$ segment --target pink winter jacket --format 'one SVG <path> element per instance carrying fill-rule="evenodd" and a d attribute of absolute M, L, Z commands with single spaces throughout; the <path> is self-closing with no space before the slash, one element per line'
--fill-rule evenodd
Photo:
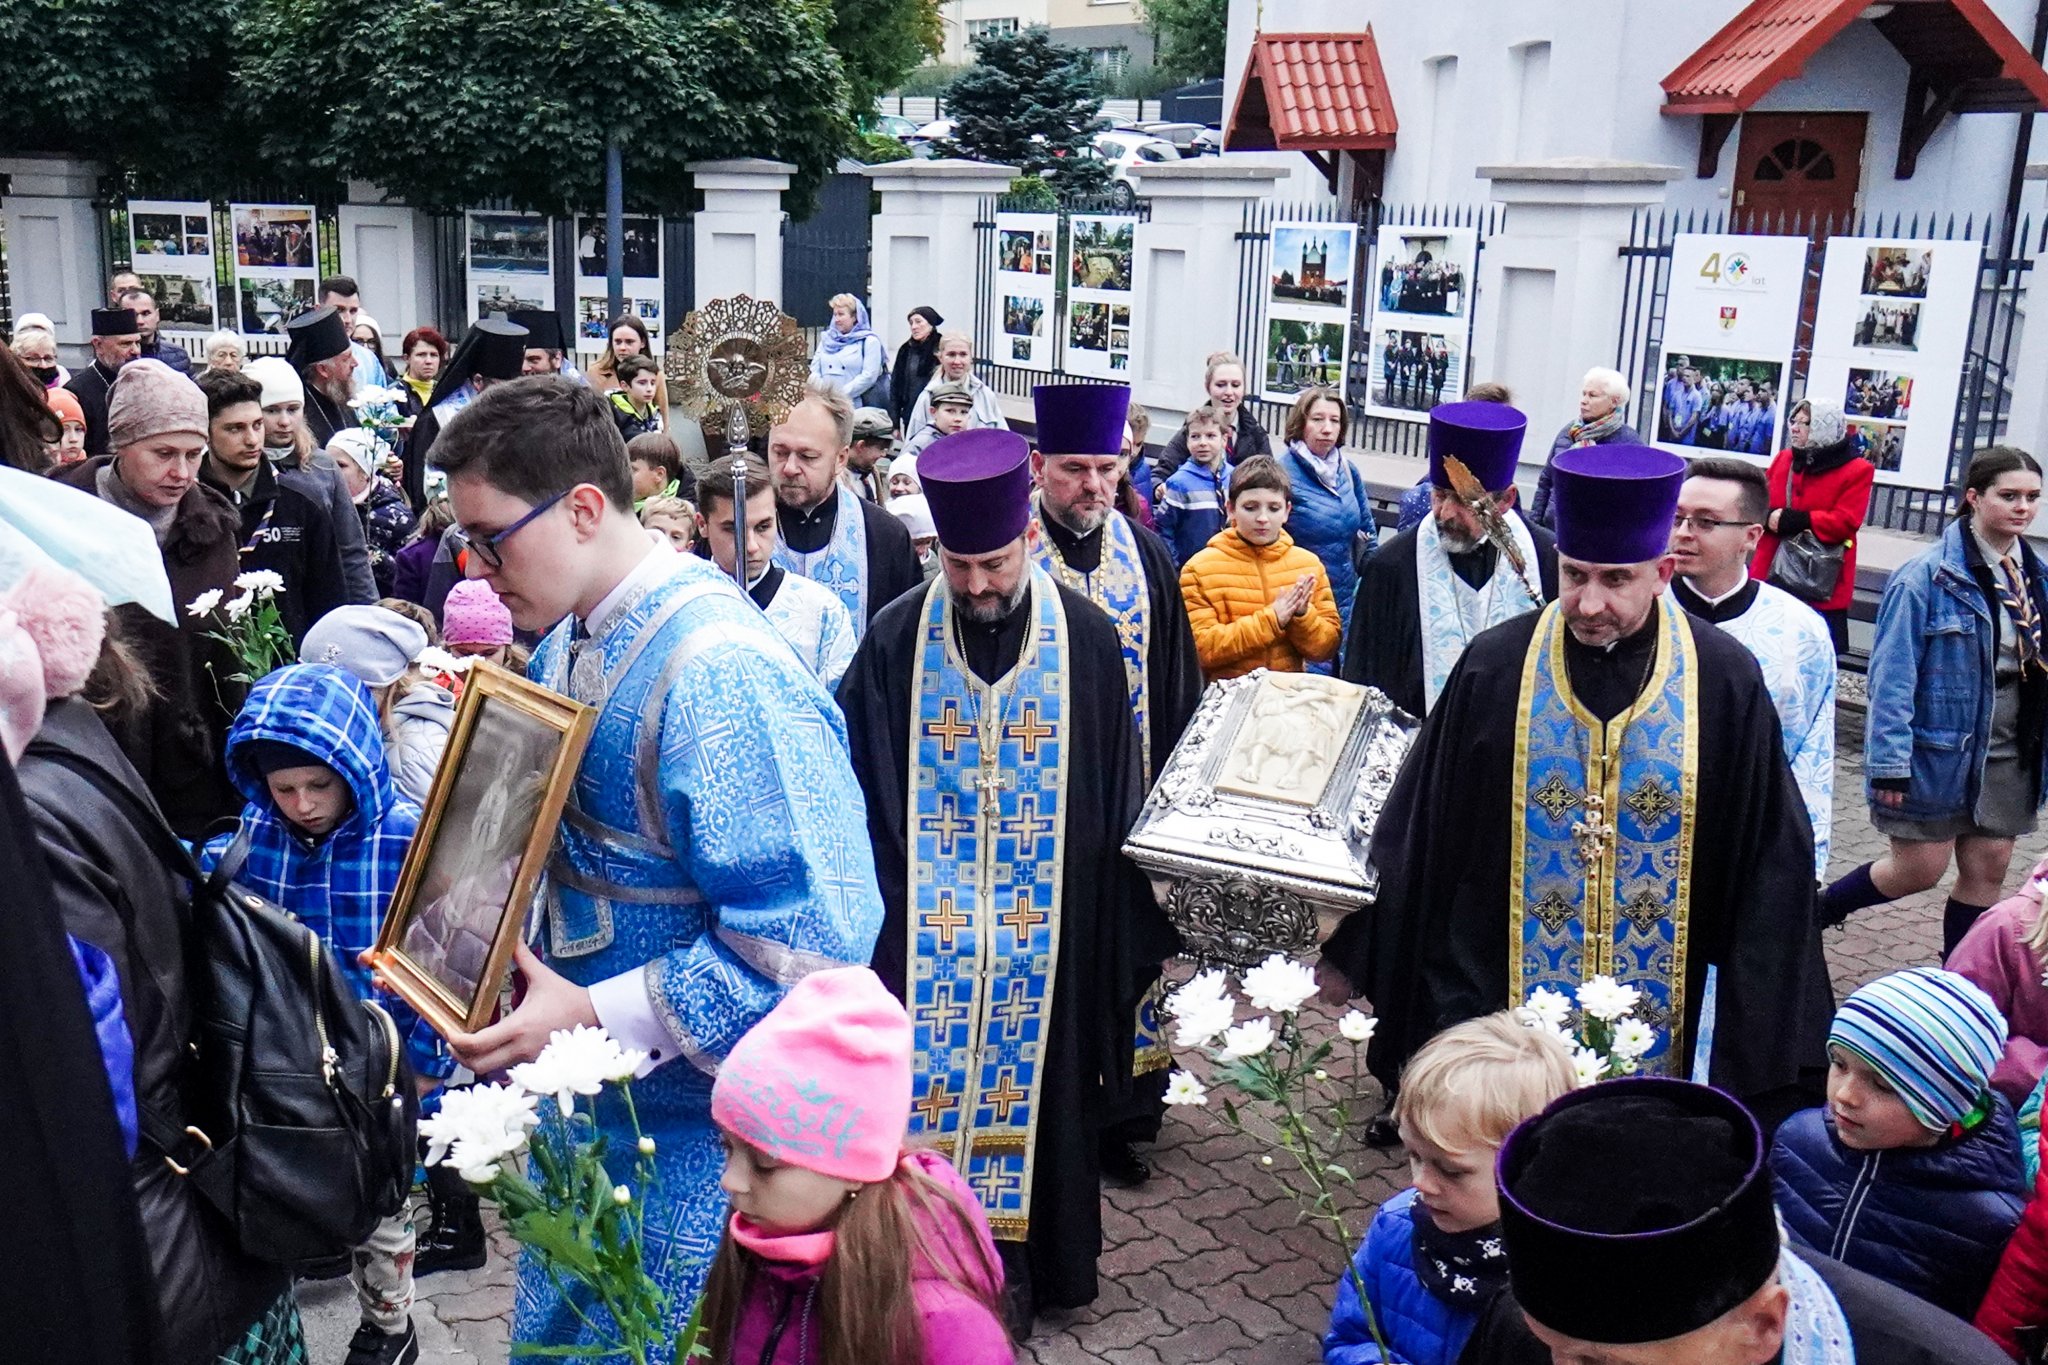
<path fill-rule="evenodd" d="M 1944 966 L 1970 980 L 1989 995 L 2006 1017 L 2009 1032 L 2005 1052 L 1993 1076 L 1993 1087 L 2017 1109 L 2023 1105 L 2048 1065 L 2048 987 L 2042 984 L 2044 965 L 2024 945 L 2041 911 L 2041 879 L 2048 876 L 2048 858 L 2034 869 L 2023 888 L 1981 915 Z"/>
<path fill-rule="evenodd" d="M 822 1357 L 822 1335 L 813 1298 L 824 1264 L 806 1255 L 806 1248 L 824 1240 L 813 1236 L 762 1241 L 757 1236 L 754 1247 L 764 1255 L 735 1331 L 729 1365 L 815 1365 Z M 920 1313 L 925 1344 L 924 1365 L 1013 1365 L 1016 1356 L 1001 1322 L 974 1297 L 958 1289 L 922 1258 L 914 1273 L 913 1292 Z M 937 1153 L 922 1151 L 905 1156 L 927 1177 L 946 1187 L 969 1213 L 988 1264 L 1001 1266 L 977 1199 L 949 1162 Z M 966 1279 L 976 1260 L 958 1245 L 953 1227 L 925 1227 L 930 1243 L 955 1257 L 955 1274 Z M 790 1259 L 773 1259 L 777 1241 L 786 1246 Z M 999 1300 L 1002 1285 L 990 1286 Z"/>

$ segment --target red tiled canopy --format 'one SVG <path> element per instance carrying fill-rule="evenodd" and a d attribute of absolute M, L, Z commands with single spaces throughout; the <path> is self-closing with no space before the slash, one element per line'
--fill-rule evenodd
<path fill-rule="evenodd" d="M 1398 127 L 1392 100 L 1370 27 L 1363 33 L 1292 33 L 1255 36 L 1238 97 L 1227 125 L 1224 146 L 1230 150 L 1277 150 L 1300 151 L 1387 150 L 1393 148 Z"/>
<path fill-rule="evenodd" d="M 2013 111 L 2048 107 L 2048 74 L 1984 0 L 1903 0 L 1873 6 L 1868 0 L 1755 0 L 1664 79 L 1665 115 L 1730 115 L 1744 113 L 1779 82 L 1798 76 L 1809 59 L 1867 11 L 1879 11 L 1871 22 L 1909 62 L 1916 75 L 1953 91 L 1953 111 Z"/>

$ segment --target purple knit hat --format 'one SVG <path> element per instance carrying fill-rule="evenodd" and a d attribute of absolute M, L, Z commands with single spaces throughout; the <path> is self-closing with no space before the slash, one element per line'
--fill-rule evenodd
<path fill-rule="evenodd" d="M 1657 559 L 1669 550 L 1673 518 L 1687 466 L 1683 458 L 1663 450 L 1637 445 L 1598 445 L 1566 449 L 1552 459 L 1557 552 L 1564 557 L 1592 564 L 1629 565 Z"/>
<path fill-rule="evenodd" d="M 1005 429 L 987 428 L 960 432 L 934 441 L 918 458 L 917 473 L 941 546 L 957 555 L 985 555 L 1009 545 L 1023 535 L 1029 519 L 1031 478 L 1028 443 L 1020 436 Z"/>
<path fill-rule="evenodd" d="M 1432 486 L 1449 490 L 1451 485 L 1442 463 L 1446 456 L 1455 457 L 1468 467 L 1486 491 L 1501 492 L 1513 483 L 1527 423 L 1527 415 L 1507 404 L 1483 401 L 1462 401 L 1440 404 L 1429 412 L 1429 473 Z"/>
<path fill-rule="evenodd" d="M 1034 386 L 1033 393 L 1036 424 L 1036 448 L 1043 455 L 1118 455 L 1122 449 L 1130 399 L 1129 387 L 1115 384 L 1058 384 Z"/>

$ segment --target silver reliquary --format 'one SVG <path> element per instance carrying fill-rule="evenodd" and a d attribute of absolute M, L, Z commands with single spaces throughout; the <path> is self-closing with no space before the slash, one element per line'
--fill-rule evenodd
<path fill-rule="evenodd" d="M 1143 808 L 1123 851 L 1149 874 L 1166 910 L 1185 940 L 1184 956 L 1201 963 L 1247 966 L 1276 951 L 1299 955 L 1312 950 L 1319 938 L 1318 912 L 1340 915 L 1372 902 L 1378 880 L 1367 859 L 1371 835 L 1419 724 L 1377 690 L 1319 675 L 1262 671 L 1211 684 Z"/>

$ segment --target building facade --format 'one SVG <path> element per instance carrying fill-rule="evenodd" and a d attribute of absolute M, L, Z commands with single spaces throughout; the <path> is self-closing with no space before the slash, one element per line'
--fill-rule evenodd
<path fill-rule="evenodd" d="M 1097 67 L 1106 74 L 1119 76 L 1131 68 L 1151 65 L 1155 44 L 1138 0 L 1047 0 L 1048 21 L 1053 41 L 1087 51 Z"/>

